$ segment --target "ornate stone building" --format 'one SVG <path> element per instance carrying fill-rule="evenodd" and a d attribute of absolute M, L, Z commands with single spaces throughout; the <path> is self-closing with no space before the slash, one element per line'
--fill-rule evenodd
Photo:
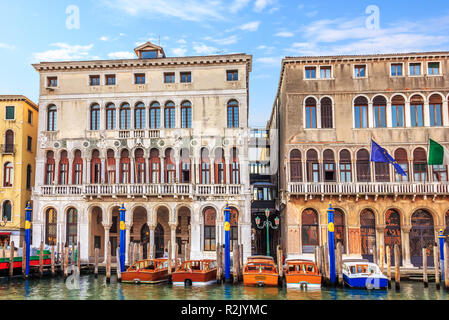
<path fill-rule="evenodd" d="M 245 54 L 167 58 L 161 47 L 147 43 L 135 49 L 137 59 L 100 61 L 44 62 L 34 65 L 40 76 L 40 106 L 36 180 L 33 196 L 33 245 L 37 246 L 41 240 L 47 245 L 81 243 L 81 260 L 92 259 L 96 247 L 104 256 L 106 241 L 110 241 L 114 250 L 119 243 L 119 207 L 123 202 L 126 208 L 126 243 L 139 242 L 151 248 L 152 253 L 160 257 L 170 241 L 173 246 L 177 243 L 181 257 L 186 249 L 190 258 L 215 257 L 216 243 L 224 243 L 223 212 L 227 204 L 231 207 L 233 215 L 231 234 L 233 244 L 243 244 L 245 257 L 251 253 L 251 230 L 250 189 L 248 167 L 248 82 L 253 57 Z"/>
<path fill-rule="evenodd" d="M 354 56 L 288 57 L 283 60 L 278 92 L 268 126 L 279 131 L 280 164 L 279 181 L 283 247 L 288 256 L 313 256 L 314 247 L 327 242 L 327 208 L 330 200 L 336 209 L 335 221 L 336 239 L 344 244 L 345 255 L 373 259 L 374 248 L 378 249 L 382 246 L 398 244 L 401 248 L 403 266 L 419 266 L 422 262 L 422 247 L 427 248 L 428 255 L 433 255 L 433 247 L 439 230 L 447 228 L 449 215 L 447 166 L 427 166 L 429 137 L 447 147 L 449 143 L 448 95 L 449 91 L 449 52 L 421 53 Z M 397 174 L 392 165 L 370 162 L 371 138 L 386 149 L 407 173 L 406 177 Z M 433 258 L 429 257 L 429 264 L 433 264 Z"/>

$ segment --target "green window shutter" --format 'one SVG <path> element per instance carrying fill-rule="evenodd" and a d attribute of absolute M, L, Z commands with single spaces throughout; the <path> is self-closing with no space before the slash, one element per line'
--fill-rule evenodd
<path fill-rule="evenodd" d="M 13 120 L 15 119 L 14 110 L 14 106 L 7 106 L 6 109 L 6 120 Z"/>

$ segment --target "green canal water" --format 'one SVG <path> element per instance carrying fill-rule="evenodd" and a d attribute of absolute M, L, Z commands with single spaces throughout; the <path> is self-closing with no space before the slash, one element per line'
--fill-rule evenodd
<path fill-rule="evenodd" d="M 9 280 L 5 278 L 0 278 L 0 300 L 120 300 L 216 300 L 280 300 L 364 300 L 449 300 L 449 295 L 442 289 L 436 291 L 434 283 L 430 283 L 428 288 L 424 288 L 422 282 L 401 282 L 401 289 L 398 293 L 394 289 L 388 290 L 374 291 L 347 289 L 330 289 L 324 288 L 319 291 L 305 291 L 277 288 L 261 287 L 245 287 L 241 285 L 212 285 L 205 287 L 191 287 L 187 288 L 174 286 L 166 284 L 152 285 L 141 285 L 118 283 L 115 277 L 111 277 L 111 282 L 107 284 L 104 276 L 100 275 L 97 279 L 92 275 L 82 275 L 79 280 L 79 289 L 69 289 L 62 278 L 49 278 L 24 280 L 20 278 Z"/>

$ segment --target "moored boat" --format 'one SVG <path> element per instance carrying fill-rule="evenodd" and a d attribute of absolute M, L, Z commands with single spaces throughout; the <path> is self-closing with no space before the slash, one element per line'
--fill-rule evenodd
<path fill-rule="evenodd" d="M 295 259 L 285 261 L 287 262 L 284 271 L 286 284 L 287 288 L 321 289 L 321 275 L 316 265 L 313 261 L 307 260 Z"/>
<path fill-rule="evenodd" d="M 172 281 L 173 285 L 183 285 L 187 286 L 196 285 L 207 285 L 212 284 L 216 281 L 217 269 L 215 260 L 207 259 L 201 260 L 188 260 L 183 262 L 176 270 L 172 275 Z"/>
<path fill-rule="evenodd" d="M 271 286 L 278 286 L 279 276 L 277 268 L 272 257 L 264 256 L 252 256 L 247 259 L 247 263 L 244 265 L 243 272 L 243 281 L 244 285 Z"/>
<path fill-rule="evenodd" d="M 151 259 L 139 260 L 129 267 L 126 271 L 122 273 L 122 282 L 129 283 L 137 283 L 135 284 L 144 283 L 153 284 L 158 283 L 165 282 L 169 280 L 168 266 L 168 258 L 163 258 L 161 259 Z M 173 265 L 172 269 L 173 271 L 175 267 Z"/>
<path fill-rule="evenodd" d="M 384 275 L 382 273 L 380 269 L 376 264 L 372 263 L 367 260 L 359 259 L 361 260 L 343 260 L 343 279 L 346 286 L 353 288 L 380 289 L 385 289 L 388 285 L 388 278 Z"/>
<path fill-rule="evenodd" d="M 9 267 L 10 258 L 0 258 L 0 274 L 6 273 L 8 269 L 9 271 L 10 265 Z M 43 253 L 43 264 L 44 266 L 49 265 L 51 265 L 51 252 L 48 250 L 44 250 Z M 40 264 L 40 260 L 39 251 L 38 249 L 37 254 L 38 255 L 30 256 L 30 261 L 29 265 L 32 266 L 39 266 Z M 18 257 L 14 257 L 13 260 L 13 269 L 21 269 L 22 267 L 22 259 L 24 259 L 20 256 Z"/>

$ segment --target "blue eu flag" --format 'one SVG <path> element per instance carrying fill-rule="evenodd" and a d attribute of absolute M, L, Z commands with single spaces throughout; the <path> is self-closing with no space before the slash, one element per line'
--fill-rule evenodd
<path fill-rule="evenodd" d="M 403 176 L 407 176 L 407 174 L 406 173 L 393 157 L 383 148 L 377 144 L 373 139 L 372 141 L 371 158 L 371 162 L 378 162 L 389 163 L 393 165 L 395 169 L 399 174 Z"/>

